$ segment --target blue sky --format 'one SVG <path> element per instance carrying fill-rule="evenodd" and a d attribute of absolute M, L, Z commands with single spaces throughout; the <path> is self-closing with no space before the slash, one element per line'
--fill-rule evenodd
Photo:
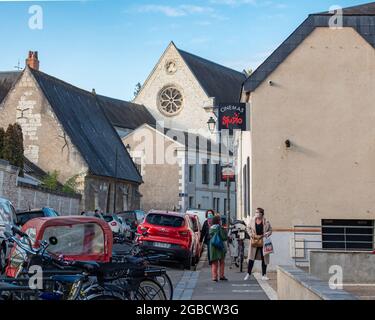
<path fill-rule="evenodd" d="M 41 70 L 87 90 L 95 88 L 97 93 L 128 100 L 132 99 L 135 83 L 144 81 L 171 40 L 180 48 L 240 71 L 249 68 L 255 69 L 310 13 L 326 11 L 333 5 L 346 7 L 366 2 L 366 0 L 342 0 L 335 2 L 331 0 L 171 0 L 140 0 L 136 1 L 114 0 L 56 1 L 8 1 L 0 0 L 0 26 L 2 40 L 0 66 L 0 70 L 13 70 L 19 59 L 23 68 L 28 50 L 38 50 L 41 63 Z M 29 29 L 29 7 L 36 4 L 43 8 L 43 30 L 35 30 Z"/>

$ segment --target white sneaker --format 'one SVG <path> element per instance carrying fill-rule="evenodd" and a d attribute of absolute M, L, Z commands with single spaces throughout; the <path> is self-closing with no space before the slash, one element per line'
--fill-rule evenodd
<path fill-rule="evenodd" d="M 265 281 L 269 281 L 269 278 L 266 276 L 262 276 L 262 280 Z"/>
<path fill-rule="evenodd" d="M 250 274 L 247 274 L 244 279 L 244 281 L 245 281 L 249 280 L 250 276 Z"/>

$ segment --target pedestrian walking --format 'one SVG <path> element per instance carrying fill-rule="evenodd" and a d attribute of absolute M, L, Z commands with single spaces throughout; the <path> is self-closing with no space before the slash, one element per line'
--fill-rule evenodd
<path fill-rule="evenodd" d="M 207 210 L 206 213 L 206 219 L 202 227 L 200 239 L 200 243 L 204 243 L 206 245 L 207 249 L 207 256 L 209 264 L 210 265 L 211 265 L 210 254 L 210 244 L 209 246 L 210 241 L 210 237 L 209 232 L 210 228 L 212 225 L 212 220 L 214 216 L 214 211 L 212 210 Z"/>
<path fill-rule="evenodd" d="M 225 277 L 225 258 L 227 250 L 226 247 L 227 235 L 225 231 L 221 225 L 221 217 L 216 214 L 212 220 L 212 225 L 210 228 L 210 251 L 211 269 L 212 281 L 218 282 L 219 275 L 221 281 L 225 281 L 229 280 Z"/>
<path fill-rule="evenodd" d="M 250 242 L 248 254 L 248 273 L 245 278 L 245 281 L 249 279 L 252 273 L 253 268 L 255 260 L 259 260 L 262 261 L 262 280 L 269 280 L 267 277 L 267 267 L 270 261 L 270 254 L 264 255 L 264 246 L 265 242 L 272 234 L 272 228 L 270 223 L 265 217 L 265 210 L 259 207 L 256 211 L 254 218 L 250 220 L 248 227 L 248 231 L 250 236 Z"/>

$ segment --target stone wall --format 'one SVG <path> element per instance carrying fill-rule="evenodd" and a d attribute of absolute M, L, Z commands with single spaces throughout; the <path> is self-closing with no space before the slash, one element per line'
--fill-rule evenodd
<path fill-rule="evenodd" d="M 138 192 L 138 185 L 125 182 L 109 178 L 93 176 L 89 175 L 85 177 L 85 187 L 83 195 L 82 208 L 86 211 L 94 211 L 95 209 L 99 209 L 107 213 L 139 209 L 140 207 L 140 200 Z M 114 210 L 114 203 L 116 199 L 116 206 Z M 116 189 L 116 195 L 115 192 L 115 187 Z"/>
<path fill-rule="evenodd" d="M 77 195 L 75 196 L 68 196 L 61 193 L 50 192 L 40 187 L 18 182 L 18 168 L 9 165 L 6 161 L 0 160 L 0 196 L 9 199 L 17 210 L 27 210 L 35 208 L 50 207 L 56 210 L 62 215 L 78 215 L 80 212 L 80 203 L 81 197 Z"/>
<path fill-rule="evenodd" d="M 62 184 L 76 174 L 83 175 L 88 171 L 87 165 L 68 135 L 65 132 L 53 110 L 49 103 L 38 86 L 30 70 L 26 69 L 17 83 L 8 96 L 0 106 L 0 126 L 6 128 L 10 124 L 17 122 L 22 128 L 24 141 L 25 156 L 31 161 L 47 172 L 59 171 L 59 179 Z"/>
<path fill-rule="evenodd" d="M 291 266 L 278 266 L 277 273 L 277 292 L 279 300 L 357 300 L 357 297 L 343 290 L 335 289 L 330 287 L 327 281 L 323 281 L 307 273 L 301 269 Z"/>
<path fill-rule="evenodd" d="M 375 255 L 371 252 L 347 251 L 320 251 L 310 251 L 310 273 L 322 280 L 328 281 L 333 275 L 330 271 L 331 266 L 341 267 L 342 269 L 343 282 L 345 285 L 352 284 L 375 284 Z"/>
<path fill-rule="evenodd" d="M 140 160 L 141 174 L 144 182 L 139 188 L 142 195 L 141 204 L 141 209 L 147 212 L 152 209 L 167 210 L 173 210 L 178 208 L 180 199 L 179 197 L 181 176 L 180 175 L 180 166 L 174 152 L 177 148 L 177 144 L 169 139 L 165 139 L 161 134 L 157 134 L 154 130 L 148 127 L 144 127 L 139 129 L 134 133 L 122 139 L 124 145 L 130 145 L 131 155 L 136 163 Z M 147 144 L 143 139 L 149 139 Z M 169 151 L 164 153 L 164 149 Z"/>

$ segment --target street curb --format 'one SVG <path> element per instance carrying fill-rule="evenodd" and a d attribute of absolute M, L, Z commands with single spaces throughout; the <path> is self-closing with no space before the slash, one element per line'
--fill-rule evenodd
<path fill-rule="evenodd" d="M 205 263 L 209 262 L 208 261 L 207 253 L 207 249 L 205 248 L 203 252 L 197 265 L 196 264 L 196 269 L 194 270 L 198 271 L 202 270 L 204 267 Z"/>
<path fill-rule="evenodd" d="M 270 300 L 278 300 L 278 296 L 276 291 L 268 284 L 268 282 L 261 279 L 262 277 L 260 273 L 253 273 L 254 277 L 257 281 L 260 286 L 263 290 Z"/>

